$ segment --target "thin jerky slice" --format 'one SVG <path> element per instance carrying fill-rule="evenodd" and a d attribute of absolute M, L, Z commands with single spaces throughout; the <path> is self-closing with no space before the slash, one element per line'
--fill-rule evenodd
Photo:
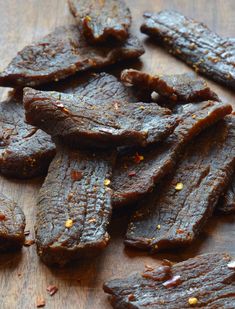
<path fill-rule="evenodd" d="M 73 147 L 77 147 L 82 145 L 96 147 L 102 147 L 122 145 L 145 145 L 159 141 L 171 134 L 177 124 L 177 118 L 171 115 L 170 109 L 163 108 L 154 103 L 128 103 L 121 101 L 117 101 L 115 98 L 102 104 L 98 105 L 92 100 L 85 103 L 79 95 L 64 94 L 56 92 L 48 92 L 25 88 L 24 91 L 24 105 L 26 112 L 26 121 L 42 129 L 54 138 L 58 138 Z"/>
<path fill-rule="evenodd" d="M 192 73 L 187 73 L 171 75 L 152 75 L 137 70 L 131 69 L 125 69 L 121 75 L 121 79 L 123 82 L 142 89 L 151 93 L 155 91 L 160 95 L 168 99 L 172 102 L 176 103 L 180 102 L 185 103 L 200 102 L 210 100 L 219 101 L 218 96 L 210 89 L 205 80 L 198 78 L 196 74 Z"/>
<path fill-rule="evenodd" d="M 23 246 L 25 238 L 24 232 L 25 224 L 25 217 L 23 212 L 19 206 L 14 202 L 2 194 L 0 194 L 0 252 L 10 251 L 14 250 L 19 249 Z"/>
<path fill-rule="evenodd" d="M 233 176 L 233 178 L 226 192 L 222 196 L 218 205 L 217 210 L 218 210 L 224 213 L 235 213 L 235 176 Z"/>
<path fill-rule="evenodd" d="M 37 206 L 36 224 L 35 229 L 38 254 L 46 264 L 54 264 L 63 265 L 74 259 L 86 256 L 92 256 L 98 253 L 108 245 L 109 237 L 107 230 L 111 214 L 111 191 L 109 187 L 114 157 L 112 153 L 108 152 L 102 153 L 97 153 L 77 151 L 72 151 L 61 146 L 57 150 L 57 154 L 50 166 L 48 174 L 39 194 Z"/>
<path fill-rule="evenodd" d="M 189 245 L 198 235 L 213 212 L 219 198 L 226 188 L 232 175 L 235 165 L 235 116 L 227 116 L 226 118 L 204 132 L 194 140 L 183 156 L 173 175 L 169 175 L 144 201 L 144 203 L 140 202 L 140 208 L 132 215 L 125 240 L 126 245 L 155 251 L 169 248 Z"/>
<path fill-rule="evenodd" d="M 0 103 L 0 171 L 3 175 L 20 178 L 29 178 L 45 174 L 51 161 L 55 154 L 55 145 L 51 142 L 51 137 L 41 130 L 34 127 L 24 122 L 24 109 L 22 103 L 19 99 L 13 97 L 5 101 Z"/>
<path fill-rule="evenodd" d="M 104 42 L 110 39 L 115 39 L 121 41 L 127 40 L 128 35 L 128 31 L 131 24 L 131 14 L 129 9 L 126 5 L 124 1 L 120 0 L 68 0 L 70 10 L 76 19 L 79 25 L 83 24 L 82 25 L 84 34 L 88 41 L 92 43 L 97 43 Z"/>
<path fill-rule="evenodd" d="M 113 173 L 112 185 L 113 191 L 113 203 L 115 207 L 119 207 L 129 203 L 137 201 L 140 197 L 151 191 L 155 184 L 159 182 L 162 178 L 173 169 L 182 150 L 189 141 L 204 129 L 230 113 L 232 110 L 231 105 L 209 101 L 194 104 L 176 105 L 173 112 L 181 119 L 173 134 L 161 143 L 156 146 L 152 146 L 145 149 L 134 149 L 124 152 L 122 151 L 118 156 Z"/>
<path fill-rule="evenodd" d="M 185 309 L 194 307 L 199 308 L 212 309 L 225 308 L 230 309 L 234 307 L 235 299 L 235 284 L 234 280 L 235 276 L 235 269 L 230 266 L 233 263 L 230 256 L 225 253 L 210 253 L 203 254 L 171 266 L 166 266 L 163 262 L 163 266 L 157 266 L 149 270 L 134 274 L 126 278 L 117 279 L 111 280 L 104 284 L 104 291 L 110 295 L 113 308 L 118 309 L 132 308 L 138 309 L 142 309 L 146 308 L 151 309 L 165 308 L 170 309 L 180 308 Z"/>
<path fill-rule="evenodd" d="M 68 26 L 55 28 L 55 31 L 46 36 L 37 42 L 24 48 L 17 55 L 0 75 L 0 86 L 10 87 L 23 86 L 35 86 L 40 84 L 63 79 L 80 71 L 91 69 L 100 68 L 117 62 L 126 59 L 139 57 L 144 53 L 144 49 L 136 37 L 130 36 L 124 44 L 120 43 L 97 47 L 90 46 L 86 41 L 78 27 L 72 25 Z"/>
<path fill-rule="evenodd" d="M 158 13 L 144 13 L 145 22 L 141 27 L 141 31 L 153 38 L 160 43 L 171 53 L 182 60 L 195 69 L 195 71 L 203 74 L 218 82 L 223 84 L 235 90 L 235 48 L 234 39 L 224 39 L 213 32 L 205 25 L 187 17 L 177 12 L 168 10 L 165 10 Z"/>

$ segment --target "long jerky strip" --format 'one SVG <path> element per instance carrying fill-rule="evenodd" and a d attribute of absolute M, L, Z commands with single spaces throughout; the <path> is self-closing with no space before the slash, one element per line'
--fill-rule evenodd
<path fill-rule="evenodd" d="M 165 10 L 158 13 L 144 13 L 145 22 L 141 27 L 142 32 L 152 37 L 162 44 L 171 53 L 182 60 L 195 69 L 195 71 L 203 74 L 218 82 L 223 84 L 235 90 L 235 48 L 234 39 L 224 39 L 213 32 L 205 25 L 174 11 Z"/>
<path fill-rule="evenodd" d="M 14 202 L 2 194 L 0 194 L 0 252 L 10 251 L 20 249 L 24 243 L 25 237 L 24 233 L 25 223 L 25 217 L 23 212 L 19 206 Z"/>
<path fill-rule="evenodd" d="M 195 139 L 182 157 L 174 173 L 165 178 L 163 182 L 145 199 L 143 205 L 140 201 L 140 208 L 132 215 L 125 240 L 126 245 L 155 251 L 169 248 L 189 245 L 199 234 L 210 216 L 211 216 L 219 198 L 228 185 L 235 167 L 235 116 L 227 116 L 226 118 L 204 132 Z"/>
<path fill-rule="evenodd" d="M 142 196 L 151 191 L 155 184 L 161 180 L 163 176 L 164 176 L 172 170 L 178 159 L 180 153 L 185 145 L 196 135 L 204 129 L 230 113 L 232 110 L 231 106 L 227 104 L 208 101 L 195 104 L 188 104 L 176 106 L 174 111 L 181 120 L 174 133 L 161 143 L 156 146 L 127 151 L 126 153 L 121 152 L 117 159 L 113 174 L 112 184 L 113 194 L 113 203 L 115 207 L 118 207 L 136 201 Z"/>
<path fill-rule="evenodd" d="M 104 42 L 110 39 L 116 39 L 122 41 L 126 40 L 128 36 L 128 31 L 131 24 L 131 14 L 129 9 L 126 5 L 124 1 L 120 0 L 103 0 L 99 1 L 95 0 L 68 0 L 69 5 L 71 13 L 73 14 L 77 21 L 78 25 L 82 25 L 84 34 L 87 39 L 92 43 L 97 43 Z"/>
<path fill-rule="evenodd" d="M 220 201 L 218 205 L 217 210 L 226 214 L 233 213 L 235 213 L 235 177 L 234 174 L 231 182 L 228 187 L 227 191 L 222 195 Z"/>
<path fill-rule="evenodd" d="M 168 103 L 185 103 L 200 102 L 208 100 L 219 101 L 217 94 L 212 91 L 207 84 L 205 80 L 199 78 L 193 73 L 187 73 L 171 75 L 152 75 L 137 70 L 131 69 L 125 69 L 121 74 L 121 79 L 123 82 L 133 86 L 138 87 L 138 89 L 142 89 L 150 93 L 155 92 L 171 101 Z"/>
<path fill-rule="evenodd" d="M 51 92 L 39 91 L 29 88 L 25 88 L 24 93 L 24 105 L 26 112 L 26 121 L 42 129 L 54 138 L 59 138 L 68 144 L 73 147 L 79 147 L 82 145 L 96 147 L 102 147 L 122 145 L 145 145 L 157 142 L 171 134 L 177 124 L 176 116 L 172 116 L 169 109 L 163 108 L 154 103 L 128 103 L 121 101 L 117 101 L 115 98 L 102 104 L 98 105 L 93 100 L 85 102 L 78 95 L 64 94 L 56 92 Z"/>
<path fill-rule="evenodd" d="M 124 44 L 120 43 L 97 47 L 90 46 L 77 26 L 71 25 L 69 26 L 56 28 L 55 31 L 46 36 L 37 42 L 24 48 L 17 55 L 0 75 L 0 86 L 14 87 L 19 86 L 33 86 L 62 79 L 74 74 L 79 71 L 90 69 L 100 68 L 117 62 L 121 60 L 138 57 L 144 53 L 144 49 L 136 37 L 130 36 Z"/>
<path fill-rule="evenodd" d="M 233 309 L 235 301 L 235 284 L 234 280 L 235 274 L 235 262 L 227 253 L 207 253 L 176 264 L 172 266 L 163 262 L 161 266 L 151 267 L 146 268 L 143 272 L 134 274 L 126 278 L 117 279 L 111 280 L 104 284 L 104 291 L 110 295 L 113 308 L 118 309 L 132 308 L 139 309 L 157 309 L 162 308 L 173 309 L 180 308 L 184 309 L 191 308 L 198 308 L 211 309 L 222 308 Z"/>
<path fill-rule="evenodd" d="M 45 174 L 51 161 L 55 154 L 55 145 L 51 142 L 51 137 L 41 130 L 34 127 L 24 122 L 24 109 L 21 100 L 13 97 L 5 101 L 0 103 L 0 171 L 3 175 L 20 178 L 29 178 Z"/>
<path fill-rule="evenodd" d="M 77 151 L 72 151 L 61 146 L 57 150 L 57 154 L 50 166 L 48 174 L 39 194 L 37 206 L 36 227 L 35 225 L 37 249 L 39 255 L 46 264 L 54 264 L 63 265 L 74 259 L 85 256 L 92 256 L 100 252 L 108 244 L 109 238 L 107 230 L 111 214 L 111 192 L 109 186 L 114 158 L 113 154 L 109 152 L 103 153 L 97 153 Z"/>

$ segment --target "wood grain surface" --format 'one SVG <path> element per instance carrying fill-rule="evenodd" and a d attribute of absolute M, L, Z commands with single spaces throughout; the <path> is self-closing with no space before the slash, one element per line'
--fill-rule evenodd
<path fill-rule="evenodd" d="M 141 269 L 145 263 L 155 266 L 162 257 L 177 261 L 182 260 L 200 253 L 215 251 L 227 251 L 235 256 L 235 215 L 225 216 L 215 215 L 210 220 L 200 238 L 191 246 L 184 250 L 179 250 L 172 253 L 150 256 L 145 253 L 124 248 L 123 242 L 128 216 L 125 210 L 114 213 L 110 228 L 111 240 L 110 244 L 103 254 L 95 259 L 79 261 L 70 266 L 63 269 L 49 268 L 39 261 L 34 245 L 28 248 L 24 247 L 21 252 L 13 254 L 5 254 L 0 256 L 0 309 L 28 309 L 36 307 L 36 298 L 40 296 L 44 297 L 46 302 L 45 308 L 62 309 L 110 309 L 111 306 L 102 290 L 102 285 L 104 281 L 112 277 L 119 277 Z M 142 12 L 147 11 L 158 11 L 166 8 L 175 9 L 206 24 L 222 36 L 235 36 L 235 0 L 228 0 L 127 0 L 133 15 L 133 30 L 144 43 L 146 50 L 140 61 L 114 66 L 116 74 L 124 67 L 137 67 L 150 72 L 178 73 L 192 70 L 183 63 L 177 60 L 149 41 L 139 31 L 139 27 L 142 21 Z M 0 69 L 2 70 L 16 53 L 20 49 L 32 41 L 48 33 L 57 26 L 73 22 L 65 0 L 0 0 Z M 38 191 L 44 179 L 36 179 L 28 181 L 19 181 L 0 177 L 0 190 L 4 193 L 18 202 L 25 212 L 27 221 L 27 228 L 32 232 L 28 238 L 33 238 L 33 228 L 35 217 L 35 203 Z M 235 106 L 235 94 L 227 89 L 209 80 L 209 83 L 222 99 L 231 103 Z M 49 296 L 46 289 L 49 284 L 55 284 L 59 290 L 53 297 Z M 9 89 L 0 88 L 0 99 L 5 98 Z"/>

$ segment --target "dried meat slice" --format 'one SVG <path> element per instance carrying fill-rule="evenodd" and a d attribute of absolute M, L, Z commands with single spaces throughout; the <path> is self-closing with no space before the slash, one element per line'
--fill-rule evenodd
<path fill-rule="evenodd" d="M 187 73 L 171 75 L 152 75 L 137 70 L 131 69 L 125 69 L 121 74 L 121 80 L 125 83 L 142 89 L 149 92 L 149 93 L 156 92 L 161 96 L 166 98 L 170 100 L 169 103 L 185 103 L 200 102 L 204 101 L 209 100 L 219 101 L 217 94 L 212 91 L 207 84 L 205 80 L 199 78 L 193 73 Z"/>
<path fill-rule="evenodd" d="M 171 309 L 180 308 L 185 309 L 194 308 L 217 309 L 222 308 L 230 309 L 234 308 L 235 298 L 235 270 L 234 265 L 235 261 L 226 253 L 207 253 L 170 266 L 163 263 L 159 266 L 148 268 L 141 273 L 137 273 L 125 278 L 111 280 L 104 284 L 104 291 L 110 295 L 113 308 L 118 309 L 132 308 L 135 309 L 145 309 L 143 308 L 154 309 L 164 308 Z"/>
<path fill-rule="evenodd" d="M 169 10 L 165 10 L 158 13 L 144 13 L 145 22 L 141 27 L 141 31 L 153 38 L 164 46 L 171 53 L 182 60 L 195 69 L 195 71 L 203 74 L 214 80 L 227 86 L 235 90 L 235 48 L 234 39 L 224 39 L 213 32 L 205 25 L 174 11 Z"/>
<path fill-rule="evenodd" d="M 9 199 L 4 195 L 0 193 L 0 252 L 10 251 L 14 250 L 19 249 L 23 246 L 25 238 L 24 232 L 25 224 L 25 218 L 24 214 L 22 210 L 16 203 Z"/>
<path fill-rule="evenodd" d="M 84 102 L 82 97 L 78 95 L 68 94 L 64 94 L 57 92 L 51 92 L 39 91 L 29 88 L 24 88 L 24 105 L 26 112 L 26 118 L 27 122 L 42 129 L 54 138 L 59 139 L 73 147 L 81 147 L 82 145 L 88 147 L 103 147 L 123 145 L 140 145 L 144 146 L 162 140 L 172 133 L 177 123 L 177 117 L 172 115 L 169 109 L 163 108 L 154 103 L 129 103 L 121 101 L 117 101 L 115 98 L 102 104 L 98 105 L 93 100 Z"/>
<path fill-rule="evenodd" d="M 223 213 L 227 214 L 231 213 L 235 213 L 235 177 L 233 176 L 231 183 L 230 183 L 228 188 L 225 193 L 226 194 L 223 194 L 218 205 L 217 206 L 217 210 L 218 210 Z"/>
<path fill-rule="evenodd" d="M 0 86 L 10 87 L 25 86 L 34 86 L 63 79 L 80 71 L 99 68 L 112 64 L 125 59 L 136 58 L 140 56 L 144 53 L 144 49 L 136 37 L 130 36 L 124 44 L 119 43 L 96 47 L 89 45 L 86 41 L 78 27 L 74 25 L 56 28 L 55 31 L 46 36 L 37 42 L 24 48 L 17 55 L 11 62 L 4 71 L 0 73 Z"/>
<path fill-rule="evenodd" d="M 113 203 L 114 207 L 119 207 L 129 203 L 137 201 L 140 197 L 151 191 L 155 184 L 159 182 L 162 178 L 173 169 L 182 150 L 189 141 L 204 129 L 222 118 L 227 114 L 231 113 L 232 109 L 230 105 L 211 101 L 207 101 L 196 104 L 175 105 L 174 112 L 181 119 L 173 134 L 161 143 L 156 146 L 147 147 L 146 149 L 132 149 L 119 153 L 113 173 L 112 185 L 113 193 Z"/>
<path fill-rule="evenodd" d="M 5 101 L 0 103 L 0 172 L 4 175 L 19 178 L 29 178 L 39 176 L 46 174 L 49 165 L 55 154 L 55 145 L 51 142 L 51 137 L 41 130 L 34 127 L 24 122 L 24 109 L 22 104 L 22 100 L 15 98 L 17 97 L 12 97 Z"/>
<path fill-rule="evenodd" d="M 73 15 L 76 19 L 79 26 L 82 25 L 84 35 L 89 42 L 93 43 L 97 43 L 109 41 L 109 39 L 115 39 L 119 41 L 123 41 L 126 40 L 129 34 L 128 31 L 130 27 L 131 23 L 131 14 L 130 10 L 126 5 L 124 1 L 120 0 L 98 0 L 100 1 L 92 0 L 68 0 L 70 10 Z"/>
<path fill-rule="evenodd" d="M 126 245 L 153 251 L 188 245 L 198 236 L 208 219 L 212 214 L 219 198 L 228 185 L 235 167 L 235 116 L 227 116 L 227 117 L 205 131 L 192 142 L 185 153 L 180 159 L 178 166 L 172 174 L 167 176 L 161 184 L 145 199 L 143 205 L 141 201 L 136 212 L 132 215 L 126 236 L 125 243 Z"/>
<path fill-rule="evenodd" d="M 115 154 L 106 151 L 105 153 L 95 153 L 83 151 L 72 151 L 62 146 L 58 146 L 56 155 L 49 168 L 48 174 L 40 191 L 38 199 L 35 231 L 38 254 L 46 264 L 64 265 L 72 260 L 86 256 L 93 256 L 101 251 L 108 245 L 109 237 L 107 230 L 112 210 L 111 203 L 111 190 L 109 186 Z"/>

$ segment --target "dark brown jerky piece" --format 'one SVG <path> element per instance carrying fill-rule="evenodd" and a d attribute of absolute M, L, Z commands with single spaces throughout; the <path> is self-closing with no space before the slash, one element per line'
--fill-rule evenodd
<path fill-rule="evenodd" d="M 98 253 L 108 245 L 109 237 L 107 230 L 111 214 L 111 190 L 109 187 L 114 157 L 113 153 L 98 153 L 75 151 L 69 150 L 61 146 L 57 151 L 57 155 L 51 163 L 47 177 L 40 191 L 37 206 L 36 227 L 36 239 L 38 254 L 46 264 L 54 264 L 63 265 L 76 258 L 87 256 L 92 256 Z M 74 173 L 80 173 L 80 178 L 74 177 Z"/>
<path fill-rule="evenodd" d="M 23 246 L 25 238 L 24 232 L 25 224 L 25 217 L 23 212 L 19 206 L 14 202 L 2 194 L 0 194 L 0 252 L 10 251 L 14 250 L 19 249 Z"/>
<path fill-rule="evenodd" d="M 235 165 L 235 116 L 227 116 L 226 118 L 204 132 L 193 141 L 185 153 L 180 159 L 179 163 L 173 174 L 168 176 L 164 180 L 144 201 L 144 205 L 137 210 L 132 216 L 128 229 L 125 241 L 126 245 L 155 251 L 163 249 L 189 245 L 197 236 L 204 226 L 208 218 L 211 216 L 219 198 L 226 188 L 232 175 Z"/>
<path fill-rule="evenodd" d="M 219 203 L 217 206 L 217 210 L 226 214 L 231 213 L 235 213 L 235 176 L 233 176 L 232 180 L 228 187 L 228 188 L 225 193 L 225 194 L 222 195 Z"/>
<path fill-rule="evenodd" d="M 41 130 L 34 127 L 24 122 L 24 109 L 21 101 L 15 98 L 11 98 L 8 100 L 0 103 L 0 171 L 3 175 L 20 178 L 28 178 L 42 175 L 46 173 L 50 162 L 55 154 L 55 146 L 52 142 L 50 136 Z"/>
<path fill-rule="evenodd" d="M 123 42 L 128 36 L 128 31 L 131 24 L 131 14 L 129 9 L 126 5 L 124 1 L 120 0 L 68 0 L 69 5 L 71 13 L 73 14 L 77 21 L 80 26 L 82 24 L 84 36 L 92 43 L 104 42 L 110 39 L 116 38 L 115 39 Z"/>
<path fill-rule="evenodd" d="M 165 10 L 158 13 L 144 13 L 145 22 L 141 27 L 141 31 L 152 37 L 165 46 L 168 51 L 187 63 L 189 65 L 195 69 L 195 71 L 203 74 L 218 82 L 223 84 L 235 90 L 235 48 L 234 39 L 224 39 L 213 32 L 205 25 L 187 17 L 177 12 Z"/>
<path fill-rule="evenodd" d="M 172 170 L 178 159 L 180 153 L 185 145 L 194 137 L 204 129 L 230 113 L 232 110 L 231 105 L 209 101 L 196 104 L 188 104 L 176 106 L 173 110 L 181 120 L 178 126 L 172 135 L 155 147 L 149 147 L 145 149 L 130 150 L 125 153 L 121 152 L 117 158 L 116 165 L 113 172 L 112 187 L 114 192 L 113 197 L 113 202 L 114 206 L 119 207 L 128 203 L 135 202 L 142 196 L 151 191 L 155 184 L 161 180 L 163 176 L 164 176 Z M 138 162 L 135 160 L 137 154 L 143 156 L 143 161 Z"/>
<path fill-rule="evenodd" d="M 32 45 L 27 46 L 21 51 L 17 55 L 0 75 L 0 86 L 14 87 L 19 86 L 35 86 L 40 84 L 63 79 L 80 71 L 91 69 L 100 68 L 117 62 L 121 60 L 138 57 L 144 53 L 144 49 L 136 37 L 130 36 L 124 44 L 120 43 L 97 47 L 90 46 L 81 33 L 78 27 L 71 25 L 69 26 L 56 28 L 56 30 Z"/>
<path fill-rule="evenodd" d="M 219 101 L 218 96 L 210 89 L 205 80 L 199 78 L 193 73 L 187 73 L 171 75 L 152 75 L 136 70 L 132 69 L 128 69 L 123 71 L 121 75 L 121 79 L 123 82 L 142 89 L 151 93 L 154 91 L 165 98 L 170 99 L 170 104 L 171 102 L 178 103 L 178 102 L 185 103 L 200 102 L 210 100 Z"/>
<path fill-rule="evenodd" d="M 56 92 L 48 92 L 25 88 L 24 93 L 24 105 L 26 112 L 26 121 L 42 129 L 54 138 L 58 138 L 69 145 L 73 147 L 89 146 L 94 147 L 102 147 L 122 145 L 145 145 L 157 142 L 171 134 L 177 124 L 177 118 L 171 115 L 170 109 L 163 108 L 154 103 L 128 103 L 121 101 L 117 101 L 115 98 L 98 106 L 94 100 L 83 102 L 83 98 L 78 95 L 64 94 Z"/>
<path fill-rule="evenodd" d="M 164 308 L 171 309 L 181 308 L 183 309 L 195 307 L 208 309 L 217 308 L 225 308 L 230 309 L 234 307 L 235 299 L 234 291 L 235 287 L 234 279 L 235 275 L 235 269 L 228 268 L 231 258 L 227 253 L 207 253 L 209 254 L 200 255 L 182 262 L 175 264 L 172 268 L 172 278 L 180 276 L 180 283 L 168 289 L 165 285 L 165 280 L 159 281 L 155 281 L 152 277 L 146 278 L 138 273 L 125 278 L 111 280 L 104 284 L 104 291 L 111 295 L 111 301 L 113 308 L 118 309 L 132 308 L 139 309 L 147 308 L 152 309 Z M 153 272 L 159 271 L 157 265 Z"/>

